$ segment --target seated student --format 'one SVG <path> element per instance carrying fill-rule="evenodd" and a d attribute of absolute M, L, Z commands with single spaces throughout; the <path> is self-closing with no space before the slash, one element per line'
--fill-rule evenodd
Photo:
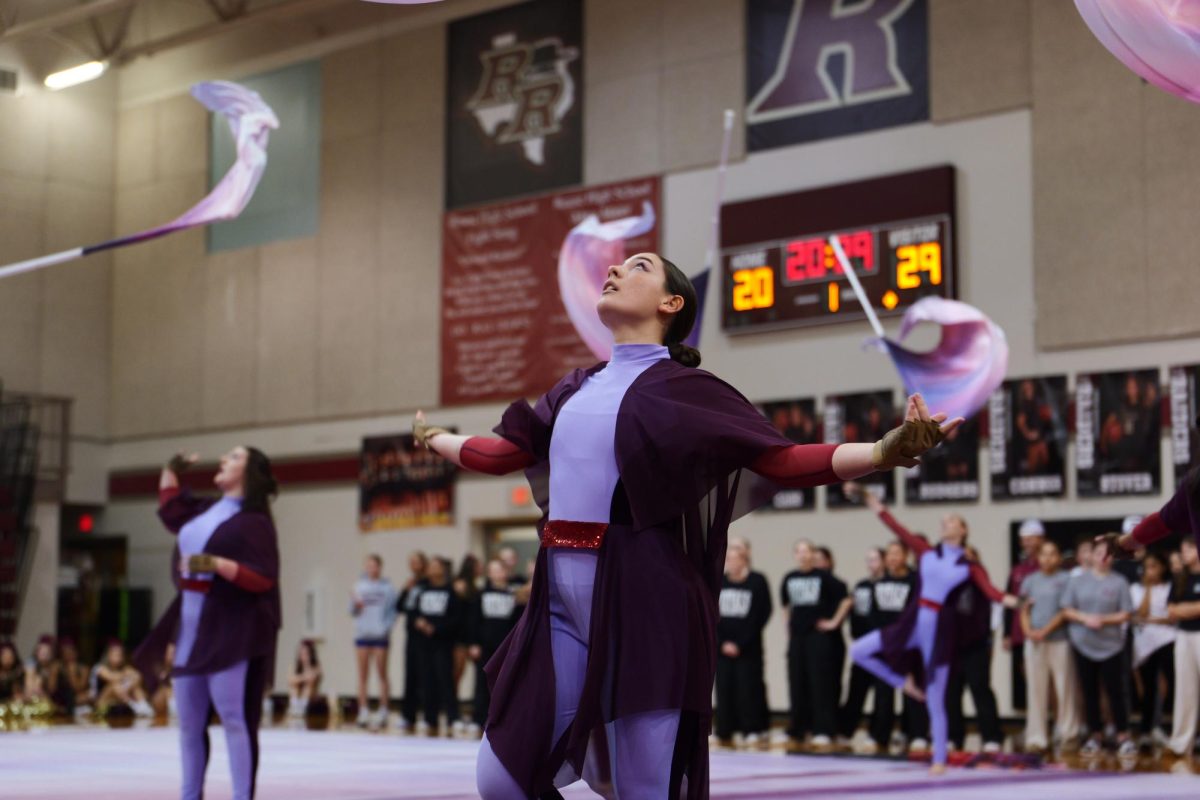
<path fill-rule="evenodd" d="M 1130 736 L 1127 663 L 1124 657 L 1125 639 L 1124 625 L 1130 620 L 1132 605 L 1127 579 L 1112 571 L 1111 541 L 1102 540 L 1095 543 L 1089 570 L 1071 578 L 1062 601 L 1065 616 L 1069 623 L 1069 638 L 1076 655 L 1076 662 L 1084 699 L 1089 736 L 1081 751 L 1085 755 L 1096 755 L 1101 749 L 1104 729 L 1100 705 L 1101 688 L 1107 696 L 1117 734 L 1120 755 L 1135 755 L 1138 749 Z"/>
<path fill-rule="evenodd" d="M 328 703 L 319 695 L 320 685 L 323 675 L 315 643 L 311 640 L 305 639 L 298 644 L 296 658 L 293 672 L 289 679 L 289 715 L 294 716 L 302 716 L 324 712 L 328 714 Z"/>
<path fill-rule="evenodd" d="M 142 685 L 142 676 L 127 660 L 124 646 L 120 641 L 111 640 L 107 648 L 105 658 L 98 666 L 95 672 L 96 680 L 96 705 L 103 715 L 114 706 L 126 705 L 141 717 L 152 717 L 154 713 L 153 709 L 147 701 Z"/>
<path fill-rule="evenodd" d="M 1025 602 L 1020 611 L 1020 623 L 1025 634 L 1024 661 L 1029 690 L 1025 740 L 1025 748 L 1030 751 L 1046 750 L 1050 743 L 1047 732 L 1050 691 L 1052 682 L 1057 707 L 1056 736 L 1062 743 L 1072 739 L 1078 734 L 1077 687 L 1062 602 L 1071 575 L 1061 569 L 1062 558 L 1058 545 L 1051 541 L 1043 541 L 1038 553 L 1039 571 L 1026 577 L 1020 587 L 1020 595 Z"/>
<path fill-rule="evenodd" d="M 0 646 L 0 703 L 23 701 L 24 695 L 25 671 L 14 643 L 4 641 Z"/>
<path fill-rule="evenodd" d="M 65 711 L 72 706 L 72 697 L 69 684 L 63 677 L 61 663 L 57 656 L 57 645 L 53 636 L 43 635 L 36 645 L 33 658 L 26 662 L 24 695 L 27 702 L 42 701 L 49 703 L 59 710 Z"/>
<path fill-rule="evenodd" d="M 74 640 L 68 637 L 62 637 L 59 642 L 61 659 L 62 677 L 70 687 L 75 713 L 82 714 L 90 712 L 93 699 L 91 695 L 90 682 L 90 670 L 79 661 L 79 652 Z"/>

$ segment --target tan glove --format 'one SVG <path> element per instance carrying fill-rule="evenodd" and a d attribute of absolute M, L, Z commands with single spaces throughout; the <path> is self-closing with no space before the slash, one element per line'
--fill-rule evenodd
<path fill-rule="evenodd" d="M 440 427 L 428 425 L 423 416 L 415 416 L 413 423 L 413 437 L 416 445 L 429 449 L 429 440 L 435 435 L 441 433 L 450 433 L 445 429 Z"/>
<path fill-rule="evenodd" d="M 872 455 L 872 463 L 876 470 L 890 470 L 898 466 L 911 467 L 920 463 L 918 457 L 939 444 L 945 437 L 938 422 L 930 420 L 906 420 L 902 425 L 887 432 L 884 437 L 875 443 Z"/>
<path fill-rule="evenodd" d="M 216 572 L 216 564 L 215 559 L 212 555 L 203 553 L 190 556 L 188 560 L 188 566 L 187 568 L 189 573 L 212 573 Z"/>

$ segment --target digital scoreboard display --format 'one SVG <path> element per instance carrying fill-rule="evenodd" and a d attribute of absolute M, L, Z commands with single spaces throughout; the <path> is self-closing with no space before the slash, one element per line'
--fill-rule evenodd
<path fill-rule="evenodd" d="M 898 315 L 920 298 L 933 295 L 954 299 L 957 295 L 954 249 L 954 168 L 938 168 L 727 205 L 722 208 L 723 329 L 733 333 L 865 319 L 864 313 L 829 241 L 836 236 L 879 317 Z"/>

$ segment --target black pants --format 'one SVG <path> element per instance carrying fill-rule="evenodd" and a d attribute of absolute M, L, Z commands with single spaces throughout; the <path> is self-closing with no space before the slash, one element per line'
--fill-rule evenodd
<path fill-rule="evenodd" d="M 485 726 L 489 711 L 491 695 L 488 686 L 484 668 L 495 652 L 495 648 L 484 648 L 478 661 L 475 662 L 475 686 L 473 702 L 473 721 L 481 726 Z"/>
<path fill-rule="evenodd" d="M 862 719 L 863 711 L 868 693 L 874 690 L 876 713 L 877 717 L 880 709 L 880 694 L 877 686 L 879 682 L 874 676 L 857 665 L 852 665 L 849 683 L 845 702 L 839 711 L 839 734 L 846 737 L 852 737 Z"/>
<path fill-rule="evenodd" d="M 430 639 L 425 643 L 424 654 L 425 669 L 423 673 L 424 703 L 424 720 L 432 727 L 437 726 L 439 712 L 445 713 L 448 725 L 458 720 L 458 704 L 453 672 L 453 657 L 455 642 L 451 639 L 440 640 Z"/>
<path fill-rule="evenodd" d="M 958 664 L 953 667 L 947 689 L 946 700 L 949 738 L 959 749 L 963 749 L 966 733 L 962 702 L 965 687 L 970 689 L 976 711 L 981 737 L 985 743 L 1003 743 L 1003 732 L 1000 725 L 996 699 L 990 684 L 990 672 L 992 641 L 990 636 L 960 651 Z"/>
<path fill-rule="evenodd" d="M 791 639 L 788 657 L 790 703 L 791 707 L 789 735 L 799 740 L 808 732 L 832 737 L 836 732 L 836 719 L 839 696 L 840 675 L 833 675 L 832 664 L 834 659 L 833 642 L 828 635 L 813 631 Z"/>
<path fill-rule="evenodd" d="M 1141 732 L 1148 735 L 1157 727 L 1161 725 L 1164 699 L 1159 677 L 1164 675 L 1169 688 L 1174 682 L 1174 644 L 1167 644 L 1152 653 L 1138 668 L 1142 686 L 1141 706 Z"/>
<path fill-rule="evenodd" d="M 403 717 L 410 727 L 415 724 L 417 714 L 423 703 L 422 686 L 422 673 L 424 669 L 422 651 L 425 637 L 417 631 L 409 631 L 406 636 L 404 656 L 404 684 L 401 711 Z"/>
<path fill-rule="evenodd" d="M 766 690 L 763 675 L 763 662 L 761 653 L 752 653 L 733 658 L 722 655 L 718 657 L 716 673 L 716 693 L 717 697 L 715 731 L 719 738 L 728 739 L 735 733 L 749 734 L 766 732 L 769 726 L 767 713 Z"/>
<path fill-rule="evenodd" d="M 1102 685 L 1108 698 L 1115 726 L 1119 733 L 1129 732 L 1129 702 L 1124 650 L 1105 660 L 1099 661 L 1092 660 L 1079 651 L 1075 650 L 1077 669 L 1084 700 L 1086 718 L 1089 732 L 1094 735 L 1101 734 L 1104 727 L 1100 704 L 1100 690 Z"/>

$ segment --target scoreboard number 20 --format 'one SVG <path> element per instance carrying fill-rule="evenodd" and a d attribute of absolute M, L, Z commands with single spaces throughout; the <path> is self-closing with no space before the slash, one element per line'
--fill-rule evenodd
<path fill-rule="evenodd" d="M 733 308 L 737 311 L 747 311 L 772 307 L 774 303 L 774 270 L 766 265 L 758 268 L 741 269 L 734 272 L 732 277 L 734 282 L 732 297 Z"/>

